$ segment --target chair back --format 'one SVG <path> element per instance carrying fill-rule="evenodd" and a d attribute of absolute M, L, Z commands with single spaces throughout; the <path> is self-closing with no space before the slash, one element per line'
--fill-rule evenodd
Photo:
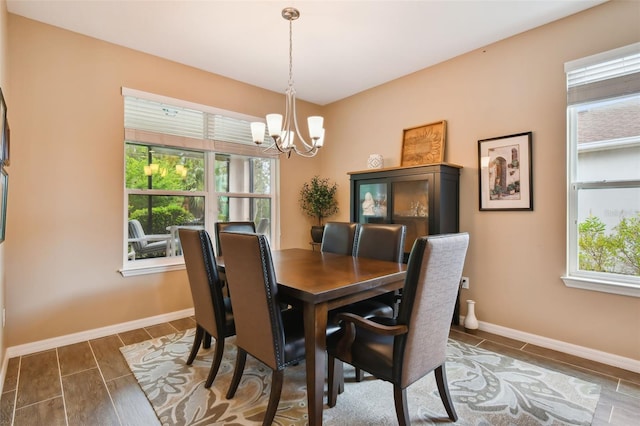
<path fill-rule="evenodd" d="M 210 237 L 206 230 L 179 229 L 179 233 L 194 306 L 196 322 L 215 338 L 225 337 L 225 312 L 224 297 L 222 291 L 222 286 L 220 282 L 214 253 Z"/>
<path fill-rule="evenodd" d="M 468 233 L 429 236 L 417 238 L 409 256 L 407 272 L 397 319 L 398 324 L 407 324 L 409 333 L 397 337 L 394 347 L 394 377 L 398 380 L 402 387 L 406 387 L 445 362 L 447 340 L 469 241 Z"/>
<path fill-rule="evenodd" d="M 145 233 L 141 224 L 138 220 L 134 219 L 130 219 L 128 223 L 128 233 L 129 239 L 136 240 L 131 242 L 133 249 L 137 252 L 141 252 L 148 243 L 144 238 L 145 237 Z"/>
<path fill-rule="evenodd" d="M 238 346 L 274 370 L 282 370 L 285 366 L 284 349 L 285 345 L 284 332 L 278 296 L 278 289 L 268 240 L 265 235 L 222 232 L 219 237 L 225 254 L 225 271 L 230 292 L 233 298 L 233 305 L 236 328 L 236 342 Z"/>
<path fill-rule="evenodd" d="M 346 255 L 352 255 L 356 233 L 359 227 L 359 223 L 339 222 L 329 222 L 325 224 L 325 226 L 321 246 L 321 251 Z"/>
<path fill-rule="evenodd" d="M 218 256 L 223 256 L 222 249 L 220 242 L 220 232 L 231 232 L 252 233 L 256 233 L 255 223 L 251 221 L 231 221 L 229 222 L 218 222 L 215 224 L 216 242 L 216 252 Z"/>
<path fill-rule="evenodd" d="M 361 224 L 356 235 L 354 250 L 354 256 L 397 262 L 402 262 L 404 254 L 404 244 L 406 236 L 406 229 L 405 225 L 397 224 L 378 224 L 369 223 L 365 224 Z"/>

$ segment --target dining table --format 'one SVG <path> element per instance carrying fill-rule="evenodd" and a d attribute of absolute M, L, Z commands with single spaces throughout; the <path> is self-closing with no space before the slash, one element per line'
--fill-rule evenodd
<path fill-rule="evenodd" d="M 305 355 L 307 390 L 309 425 L 321 425 L 323 413 L 326 352 L 326 333 L 328 314 L 330 310 L 381 294 L 403 288 L 407 264 L 294 248 L 271 251 L 280 300 L 302 310 L 303 314 L 305 341 Z M 218 260 L 218 267 L 224 272 L 224 260 L 221 256 Z"/>

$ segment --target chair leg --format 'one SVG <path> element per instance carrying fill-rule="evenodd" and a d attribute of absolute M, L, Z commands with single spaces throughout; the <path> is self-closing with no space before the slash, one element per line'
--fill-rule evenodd
<path fill-rule="evenodd" d="M 407 400 L 406 395 L 406 389 L 394 384 L 394 399 L 396 411 L 397 419 L 400 426 L 405 426 L 410 424 L 409 417 Z"/>
<path fill-rule="evenodd" d="M 234 372 L 226 398 L 229 399 L 233 398 L 237 389 L 242 376 L 245 365 L 247 353 L 242 349 L 238 347 L 237 352 L 236 362 Z"/>
<path fill-rule="evenodd" d="M 440 396 L 449 417 L 453 422 L 457 421 L 458 417 L 456 412 L 449 392 L 448 385 L 446 377 L 445 364 L 442 364 L 434 370 L 437 386 Z"/>
<path fill-rule="evenodd" d="M 268 405 L 263 422 L 263 426 L 269 426 L 271 425 L 276 414 L 281 394 L 283 384 L 284 372 L 283 370 L 274 370 L 272 373 L 272 379 L 271 390 Z"/>
<path fill-rule="evenodd" d="M 204 336 L 203 348 L 205 349 L 209 349 L 211 346 L 212 335 L 205 331 Z"/>
<path fill-rule="evenodd" d="M 343 362 L 335 357 L 329 356 L 328 359 L 328 407 L 334 407 L 337 402 L 337 394 L 344 392 L 344 383 Z M 343 390 L 340 390 L 341 386 Z"/>
<path fill-rule="evenodd" d="M 215 346 L 215 351 L 211 366 L 210 371 L 204 386 L 206 388 L 210 388 L 216 376 L 222 361 L 224 350 L 224 338 L 216 339 Z"/>
<path fill-rule="evenodd" d="M 193 345 L 189 356 L 186 363 L 188 365 L 192 364 L 196 356 L 203 338 L 205 331 L 201 326 L 197 325 L 196 328 Z"/>
<path fill-rule="evenodd" d="M 355 378 L 356 382 L 361 382 L 364 378 L 364 373 L 360 368 L 356 367 L 355 370 Z"/>

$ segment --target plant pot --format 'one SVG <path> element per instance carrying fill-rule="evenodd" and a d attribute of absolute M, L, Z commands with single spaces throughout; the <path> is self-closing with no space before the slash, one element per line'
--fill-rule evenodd
<path fill-rule="evenodd" d="M 324 230 L 324 226 L 312 226 L 311 229 L 311 237 L 313 242 L 317 243 L 321 243 L 322 241 L 323 234 Z"/>

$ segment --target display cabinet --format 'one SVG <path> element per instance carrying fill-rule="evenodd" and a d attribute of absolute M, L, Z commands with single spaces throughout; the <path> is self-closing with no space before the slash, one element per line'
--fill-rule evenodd
<path fill-rule="evenodd" d="M 350 221 L 362 223 L 398 223 L 406 225 L 405 262 L 417 236 L 459 232 L 459 178 L 461 166 L 444 163 L 430 165 L 387 168 L 350 172 Z"/>
<path fill-rule="evenodd" d="M 406 235 L 404 261 L 407 262 L 409 254 L 416 238 L 420 236 L 459 232 L 459 178 L 462 167 L 454 164 L 441 163 L 431 165 L 399 167 L 350 172 L 350 221 L 362 223 L 398 223 L 406 225 Z M 453 313 L 452 324 L 459 325 L 459 293 Z"/>

